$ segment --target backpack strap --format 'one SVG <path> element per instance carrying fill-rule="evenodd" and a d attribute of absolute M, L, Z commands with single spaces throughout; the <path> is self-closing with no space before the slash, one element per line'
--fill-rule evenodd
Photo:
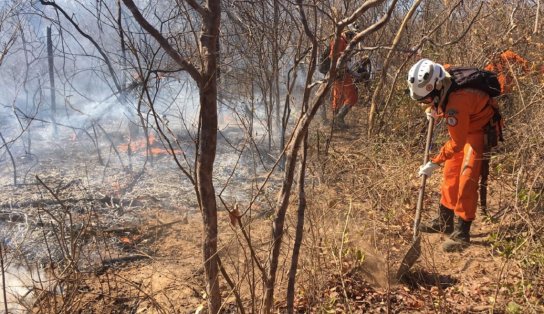
<path fill-rule="evenodd" d="M 446 111 L 446 109 L 448 102 L 450 93 L 452 92 L 451 88 L 446 91 L 446 92 L 442 102 L 440 102 L 440 108 L 443 113 L 447 112 Z"/>
<path fill-rule="evenodd" d="M 436 109 L 440 108 L 443 113 L 445 113 L 450 93 L 457 89 L 457 85 L 453 79 L 448 73 L 444 81 L 443 85 L 444 83 L 443 89 L 446 89 L 445 90 L 444 94 L 440 97 L 439 101 L 435 105 L 435 109 Z"/>

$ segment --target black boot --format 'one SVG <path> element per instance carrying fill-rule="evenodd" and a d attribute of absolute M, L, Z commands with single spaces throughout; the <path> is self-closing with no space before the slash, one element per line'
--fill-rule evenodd
<path fill-rule="evenodd" d="M 468 247 L 470 240 L 470 230 L 472 221 L 465 221 L 459 217 L 456 226 L 455 224 L 455 229 L 451 234 L 448 240 L 443 243 L 443 250 L 447 252 L 452 252 L 461 251 L 467 247 Z"/>
<path fill-rule="evenodd" d="M 345 122 L 345 117 L 349 111 L 350 110 L 350 106 L 346 105 L 342 105 L 342 106 L 338 111 L 334 118 L 334 124 L 336 128 L 344 129 L 347 128 L 347 124 Z"/>
<path fill-rule="evenodd" d="M 441 232 L 442 233 L 449 234 L 453 232 L 454 228 L 454 215 L 453 211 L 442 205 L 439 205 L 439 216 L 430 221 L 426 223 L 421 223 L 418 229 L 422 232 L 431 233 L 437 233 Z"/>

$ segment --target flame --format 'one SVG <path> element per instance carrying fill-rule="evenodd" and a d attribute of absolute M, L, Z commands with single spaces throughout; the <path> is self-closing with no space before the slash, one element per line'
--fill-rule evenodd
<path fill-rule="evenodd" d="M 172 151 L 169 149 L 165 149 L 162 147 L 162 143 L 156 141 L 155 135 L 151 134 L 150 133 L 149 137 L 131 141 L 125 144 L 121 144 L 117 147 L 119 151 L 124 153 L 128 153 L 129 149 L 132 153 L 136 153 L 140 154 L 145 155 L 147 150 L 147 144 L 149 141 L 149 154 L 154 155 L 171 155 Z M 175 154 L 180 154 L 183 152 L 178 149 L 174 149 L 173 152 Z"/>

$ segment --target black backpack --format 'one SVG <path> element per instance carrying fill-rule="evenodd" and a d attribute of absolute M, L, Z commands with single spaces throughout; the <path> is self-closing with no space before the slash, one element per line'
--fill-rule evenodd
<path fill-rule="evenodd" d="M 322 51 L 320 59 L 318 66 L 318 71 L 323 74 L 327 74 L 330 69 L 331 62 L 330 55 L 330 46 L 327 45 L 325 49 Z"/>
<path fill-rule="evenodd" d="M 463 88 L 473 88 L 485 92 L 491 97 L 498 97 L 501 93 L 501 87 L 497 77 L 496 73 L 476 68 L 466 67 L 451 67 L 448 72 L 452 77 L 452 85 L 450 88 L 450 92 Z"/>
<path fill-rule="evenodd" d="M 369 58 L 367 57 L 363 57 L 353 64 L 351 71 L 352 74 L 355 78 L 355 83 L 363 82 L 367 84 L 370 80 L 372 72 L 372 64 Z"/>
<path fill-rule="evenodd" d="M 451 67 L 448 71 L 452 78 L 452 84 L 447 93 L 441 107 L 444 112 L 448 101 L 449 93 L 465 88 L 470 88 L 482 91 L 489 95 L 491 97 L 496 97 L 501 95 L 501 87 L 497 77 L 497 74 L 493 72 L 472 67 Z"/>

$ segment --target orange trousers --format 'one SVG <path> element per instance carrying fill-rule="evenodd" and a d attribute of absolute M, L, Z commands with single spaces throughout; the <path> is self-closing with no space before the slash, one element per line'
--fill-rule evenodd
<path fill-rule="evenodd" d="M 480 178 L 484 147 L 484 135 L 482 131 L 474 134 L 469 134 L 463 150 L 455 154 L 452 158 L 445 161 L 443 173 L 443 180 L 441 188 L 441 204 L 446 207 L 453 210 L 455 215 L 466 221 L 473 221 L 475 217 L 478 201 L 479 178 Z"/>
<path fill-rule="evenodd" d="M 336 80 L 333 84 L 333 89 L 332 94 L 333 98 L 332 107 L 333 111 L 338 110 L 343 105 L 352 106 L 356 104 L 358 100 L 358 95 L 357 88 L 354 83 L 351 75 L 345 74 L 343 79 Z"/>

